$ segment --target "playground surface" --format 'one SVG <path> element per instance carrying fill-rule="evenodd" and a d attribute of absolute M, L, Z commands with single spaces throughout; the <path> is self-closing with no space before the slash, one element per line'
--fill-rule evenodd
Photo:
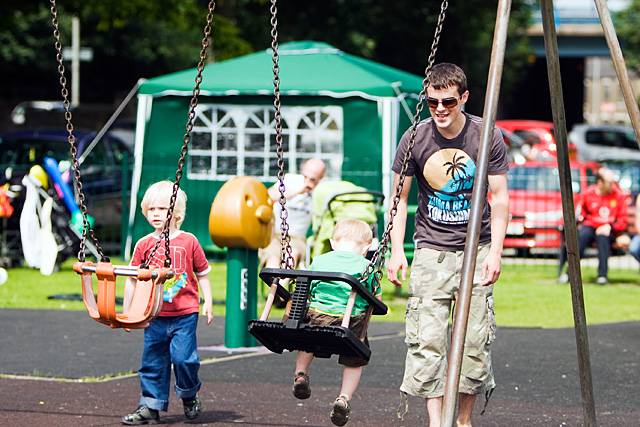
<path fill-rule="evenodd" d="M 101 426 L 120 425 L 120 417 L 135 408 L 139 391 L 137 377 L 133 373 L 139 364 L 142 336 L 141 330 L 130 333 L 110 329 L 91 320 L 83 312 L 16 310 L 0 309 L 0 375 L 0 425 L 15 426 Z M 341 371 L 334 358 L 315 360 L 311 374 L 312 397 L 305 401 L 298 401 L 291 394 L 294 354 L 277 355 L 262 351 L 228 351 L 223 348 L 224 319 L 218 317 L 210 328 L 201 320 L 199 327 L 203 412 L 197 420 L 186 423 L 180 403 L 172 393 L 169 411 L 161 416 L 162 423 L 176 425 L 187 424 L 227 426 L 328 426 L 330 406 L 338 391 Z M 494 370 L 498 385 L 484 416 L 479 415 L 484 399 L 479 397 L 473 426 L 582 426 L 582 407 L 573 329 L 542 329 L 500 328 L 494 350 Z M 640 419 L 640 322 L 591 326 L 589 332 L 595 401 L 599 426 L 637 426 Z M 401 422 L 395 414 L 401 397 L 398 391 L 404 364 L 403 325 L 398 323 L 371 323 L 370 333 L 373 356 L 363 375 L 361 386 L 352 403 L 352 418 L 347 426 L 417 426 L 426 423 L 424 402 L 416 398 L 409 399 L 409 411 Z"/>

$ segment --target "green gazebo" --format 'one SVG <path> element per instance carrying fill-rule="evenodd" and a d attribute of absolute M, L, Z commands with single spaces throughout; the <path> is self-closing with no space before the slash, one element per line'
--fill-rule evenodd
<path fill-rule="evenodd" d="M 297 171 L 300 163 L 310 157 L 321 157 L 328 165 L 328 178 L 347 180 L 389 196 L 392 178 L 391 165 L 398 140 L 409 124 L 422 79 L 412 74 L 343 52 L 325 43 L 304 41 L 282 44 L 280 56 L 283 126 L 286 162 L 289 171 Z M 208 216 L 212 201 L 222 184 L 236 175 L 252 175 L 269 185 L 275 181 L 276 169 L 271 51 L 267 50 L 206 66 L 204 70 L 201 95 L 181 186 L 188 194 L 188 206 L 184 229 L 194 233 L 204 247 L 213 248 L 208 231 Z M 134 170 L 132 180 L 128 226 L 124 231 L 124 257 L 129 258 L 135 241 L 150 230 L 138 207 L 145 190 L 152 182 L 163 179 L 173 180 L 184 132 L 186 117 L 196 71 L 191 69 L 146 80 L 139 88 Z"/>

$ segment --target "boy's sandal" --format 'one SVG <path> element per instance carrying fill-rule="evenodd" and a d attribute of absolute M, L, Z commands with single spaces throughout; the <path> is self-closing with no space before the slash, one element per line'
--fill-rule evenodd
<path fill-rule="evenodd" d="M 330 415 L 330 418 L 333 424 L 337 426 L 344 426 L 348 422 L 350 414 L 350 407 L 349 402 L 346 396 L 340 395 L 334 402 L 332 411 Z"/>
<path fill-rule="evenodd" d="M 309 377 L 306 373 L 302 372 L 297 372 L 294 378 L 293 395 L 298 399 L 307 399 L 310 397 L 311 393 L 309 381 Z"/>

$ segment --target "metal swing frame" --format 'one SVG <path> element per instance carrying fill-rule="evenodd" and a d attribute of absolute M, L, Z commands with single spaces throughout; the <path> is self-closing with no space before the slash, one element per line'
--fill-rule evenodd
<path fill-rule="evenodd" d="M 137 267 L 113 265 L 103 252 L 98 240 L 88 222 L 88 210 L 85 203 L 73 124 L 64 66 L 56 0 L 50 0 L 50 7 L 58 74 L 65 115 L 66 128 L 73 166 L 73 182 L 83 220 L 83 226 L 78 259 L 73 268 L 81 277 L 83 300 L 90 317 L 99 322 L 114 328 L 138 329 L 146 327 L 161 311 L 163 300 L 163 287 L 165 280 L 174 276 L 171 265 L 169 232 L 175 204 L 193 127 L 203 73 L 210 41 L 215 4 L 214 0 L 209 1 L 194 86 L 184 135 L 167 216 L 161 236 L 141 266 Z M 135 278 L 136 283 L 131 304 L 126 313 L 116 313 L 116 276 Z M 93 243 L 98 253 L 99 262 L 95 264 L 85 260 L 88 235 Z M 164 241 L 164 267 L 150 267 L 150 263 Z M 97 296 L 93 290 L 94 273 L 97 278 Z"/>
<path fill-rule="evenodd" d="M 580 264 L 568 149 L 566 124 L 553 0 L 540 0 L 552 113 L 558 148 L 558 164 L 567 247 L 569 279 L 570 283 L 584 422 L 585 426 L 592 427 L 597 426 L 590 360 L 586 317 L 580 269 Z M 495 123 L 502 71 L 506 46 L 511 0 L 499 0 L 498 4 L 491 58 L 485 99 L 483 124 L 477 170 L 478 182 L 473 191 L 467 241 L 465 246 L 458 306 L 456 310 L 443 404 L 441 426 L 454 426 L 458 394 L 458 387 L 471 293 L 481 216 L 481 205 L 473 202 L 485 196 L 487 183 L 486 174 L 491 134 Z M 637 138 L 640 137 L 640 111 L 630 83 L 624 59 L 605 0 L 594 0 L 629 115 Z"/>

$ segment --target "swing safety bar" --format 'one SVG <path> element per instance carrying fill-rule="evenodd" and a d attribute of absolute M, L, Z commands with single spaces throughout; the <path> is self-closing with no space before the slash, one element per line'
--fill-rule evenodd
<path fill-rule="evenodd" d="M 149 280 L 157 278 L 159 274 L 159 272 L 155 270 L 151 271 L 147 269 L 140 269 L 134 266 L 114 266 L 113 272 L 117 276 L 136 277 L 142 280 Z M 95 273 L 97 270 L 97 266 L 93 265 L 82 265 L 82 272 L 88 272 Z"/>
<path fill-rule="evenodd" d="M 298 279 L 303 277 L 310 281 L 339 281 L 347 284 L 372 306 L 374 315 L 385 315 L 388 309 L 386 305 L 378 299 L 353 276 L 345 273 L 313 271 L 297 270 L 284 269 L 264 268 L 260 273 L 261 279 L 267 283 L 271 283 L 278 278 L 283 279 Z"/>
<path fill-rule="evenodd" d="M 120 328 L 137 329 L 144 328 L 159 314 L 163 302 L 164 282 L 174 276 L 174 272 L 167 268 L 157 268 L 153 270 L 128 266 L 115 266 L 108 262 L 99 262 L 95 264 L 89 261 L 76 262 L 73 267 L 74 271 L 82 276 L 82 293 L 85 306 L 91 318 L 112 328 Z M 130 306 L 125 314 L 116 312 L 116 276 L 122 276 L 135 278 L 136 284 Z M 97 296 L 93 290 L 93 274 L 97 275 Z"/>

